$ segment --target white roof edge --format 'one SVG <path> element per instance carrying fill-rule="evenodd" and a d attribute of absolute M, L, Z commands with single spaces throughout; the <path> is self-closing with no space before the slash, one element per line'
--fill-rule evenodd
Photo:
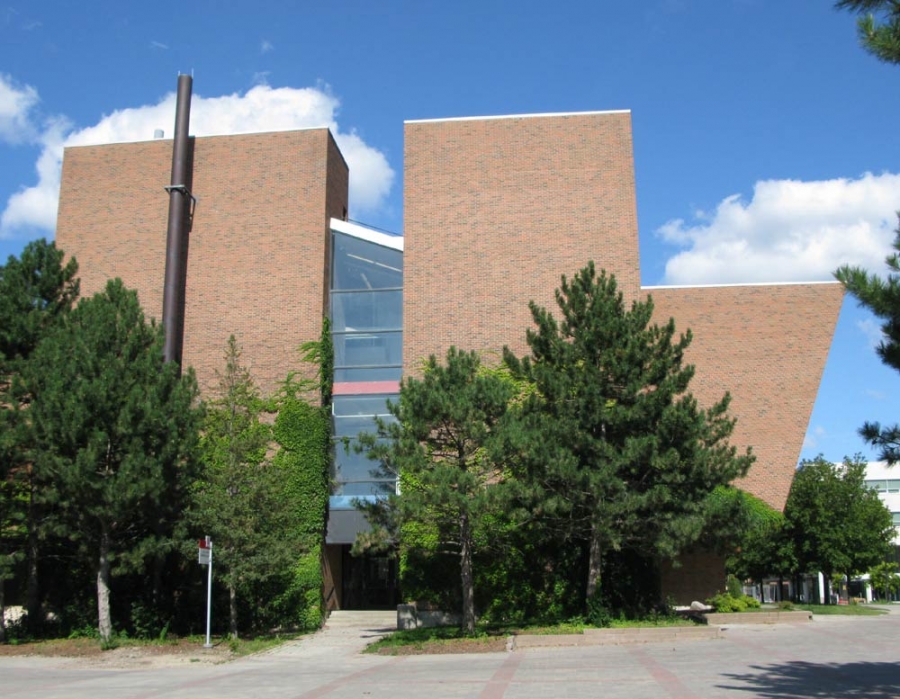
<path fill-rule="evenodd" d="M 404 238 L 401 236 L 393 236 L 358 224 L 352 223 L 331 217 L 330 224 L 330 228 L 335 231 L 385 247 L 403 252 L 404 247 Z"/>
<path fill-rule="evenodd" d="M 227 133 L 219 133 L 198 135 L 191 133 L 190 138 L 204 139 L 213 138 L 225 138 L 234 136 L 265 135 L 280 133 L 321 130 L 331 131 L 330 125 L 294 127 L 291 128 L 250 131 L 238 131 Z M 162 138 L 151 137 L 135 139 L 106 141 L 99 143 L 88 143 L 68 145 L 66 149 L 72 148 L 91 147 L 110 145 L 121 145 L 143 143 L 155 141 L 173 141 L 174 138 L 170 131 L 165 131 L 166 135 Z"/>
<path fill-rule="evenodd" d="M 669 285 L 641 286 L 642 291 L 661 289 L 684 289 L 707 288 L 740 287 L 788 286 L 832 285 L 841 283 L 835 280 L 833 281 L 802 281 L 768 282 L 727 283 L 713 284 L 679 285 Z"/>
<path fill-rule="evenodd" d="M 622 110 L 607 110 L 574 112 L 538 113 L 500 115 L 458 117 L 421 119 L 405 120 L 403 124 L 430 123 L 456 121 L 473 121 L 530 118 L 580 116 L 622 114 L 627 114 L 631 112 L 630 108 Z"/>

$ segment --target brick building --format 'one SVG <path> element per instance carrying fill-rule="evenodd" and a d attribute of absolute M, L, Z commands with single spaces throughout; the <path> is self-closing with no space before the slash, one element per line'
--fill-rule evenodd
<path fill-rule="evenodd" d="M 348 437 L 367 425 L 396 388 L 402 371 L 415 373 L 423 357 L 443 354 L 450 345 L 489 353 L 508 345 L 518 353 L 525 351 L 524 330 L 530 326 L 529 299 L 550 308 L 561 275 L 574 273 L 590 260 L 614 274 L 627 299 L 652 295 L 660 322 L 674 316 L 678 330 L 692 329 L 695 338 L 686 358 L 698 367 L 692 390 L 703 405 L 730 391 L 737 429 L 732 442 L 755 449 L 757 463 L 740 485 L 779 509 L 785 502 L 823 370 L 842 299 L 842 287 L 830 283 L 641 288 L 630 112 L 593 113 L 415 121 L 405 124 L 403 238 L 389 236 L 346 221 L 348 169 L 328 129 L 193 139 L 192 191 L 198 198 L 189 239 L 183 360 L 196 368 L 202 391 L 211 389 L 228 335 L 236 334 L 258 384 L 267 391 L 298 365 L 297 346 L 318 336 L 323 312 L 329 312 L 335 325 L 335 429 Z M 168 202 L 163 190 L 171 160 L 171 140 L 139 143 L 68 148 L 64 158 L 57 237 L 60 247 L 80 260 L 83 293 L 90 294 L 116 275 L 137 290 L 148 315 L 160 316 Z M 351 559 L 346 552 L 360 521 L 348 500 L 392 487 L 371 477 L 369 464 L 347 455 L 337 457 L 327 557 L 333 603 L 351 607 L 378 603 L 379 581 L 392 577 L 383 562 Z M 664 575 L 666 591 L 687 602 L 721 586 L 721 560 L 693 553 L 682 568 Z M 360 597 L 356 581 L 368 581 L 373 596 Z"/>

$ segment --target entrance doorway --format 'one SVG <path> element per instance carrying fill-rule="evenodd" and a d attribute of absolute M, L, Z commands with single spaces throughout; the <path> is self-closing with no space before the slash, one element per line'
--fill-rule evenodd
<path fill-rule="evenodd" d="M 397 559 L 393 557 L 371 555 L 351 556 L 351 546 L 347 544 L 333 545 L 326 546 L 326 591 L 328 609 L 358 610 L 380 610 L 395 609 L 400 599 L 399 591 Z"/>

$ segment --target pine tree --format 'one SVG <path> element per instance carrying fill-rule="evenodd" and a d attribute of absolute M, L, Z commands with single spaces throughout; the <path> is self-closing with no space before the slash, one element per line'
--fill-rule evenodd
<path fill-rule="evenodd" d="M 564 276 L 555 297 L 562 319 L 558 322 L 547 309 L 530 304 L 535 327 L 526 333 L 532 356 L 519 360 L 507 349 L 503 355 L 514 376 L 530 380 L 535 389 L 522 405 L 522 429 L 518 438 L 524 466 L 520 479 L 532 488 L 531 497 L 536 514 L 558 529 L 561 540 L 583 541 L 588 550 L 586 597 L 591 599 L 600 592 L 603 558 L 612 551 L 629 551 L 652 556 L 672 556 L 699 538 L 703 528 L 708 497 L 714 488 L 745 474 L 753 459 L 749 453 L 740 455 L 727 443 L 735 422 L 727 416 L 728 396 L 704 411 L 687 390 L 695 370 L 682 360 L 691 339 L 690 331 L 676 340 L 673 320 L 660 327 L 652 324 L 653 301 L 635 302 L 628 311 L 614 279 L 589 264 L 569 281 Z"/>
<path fill-rule="evenodd" d="M 865 49 L 884 62 L 893 63 L 900 63 L 900 4 L 895 0 L 840 0 L 834 4 L 839 9 L 845 9 L 858 14 L 867 13 L 858 19 L 858 30 L 861 42 Z"/>
<path fill-rule="evenodd" d="M 198 431 L 198 412 L 195 407 L 196 385 L 191 371 L 179 379 L 176 365 L 163 363 L 161 331 L 145 321 L 135 292 L 127 290 L 119 280 L 112 280 L 103 292 L 80 302 L 61 325 L 39 343 L 24 373 L 24 385 L 33 400 L 27 413 L 34 440 L 33 460 L 39 479 L 51 489 L 60 523 L 96 573 L 99 636 L 104 644 L 110 644 L 113 632 L 110 602 L 111 576 L 118 571 L 139 571 L 171 544 L 172 518 L 183 507 L 186 482 L 193 478 L 193 460 Z"/>
<path fill-rule="evenodd" d="M 475 632 L 474 534 L 478 521 L 497 507 L 498 492 L 503 486 L 504 473 L 493 446 L 498 439 L 497 428 L 512 397 L 512 386 L 495 373 L 484 371 L 477 353 L 463 352 L 451 347 L 442 365 L 433 354 L 426 362 L 422 378 L 408 377 L 402 383 L 398 402 L 388 407 L 396 422 L 380 423 L 378 435 L 362 435 L 359 440 L 369 451 L 370 457 L 381 462 L 383 471 L 400 478 L 400 494 L 391 496 L 380 507 L 395 511 L 401 531 L 404 523 L 418 523 L 432 532 L 439 548 L 453 552 L 459 559 L 462 628 L 468 635 Z"/>
<path fill-rule="evenodd" d="M 29 431 L 25 417 L 30 396 L 13 385 L 40 340 L 59 322 L 78 296 L 77 264 L 73 258 L 64 264 L 64 253 L 43 239 L 27 244 L 18 260 L 12 256 L 0 270 L 0 643 L 4 638 L 4 581 L 11 576 L 14 562 L 27 557 L 26 619 L 31 632 L 35 631 L 40 622 L 38 572 L 40 528 L 44 512 L 39 489 L 28 457 Z"/>
<path fill-rule="evenodd" d="M 857 298 L 859 305 L 868 308 L 872 313 L 883 321 L 882 326 L 883 337 L 876 350 L 883 363 L 900 371 L 900 227 L 898 227 L 893 245 L 895 251 L 885 259 L 889 272 L 886 278 L 882 278 L 859 267 L 843 266 L 835 272 L 835 276 L 851 294 Z M 866 441 L 879 449 L 879 458 L 892 465 L 900 460 L 900 424 L 883 426 L 879 421 L 865 422 L 858 432 Z"/>

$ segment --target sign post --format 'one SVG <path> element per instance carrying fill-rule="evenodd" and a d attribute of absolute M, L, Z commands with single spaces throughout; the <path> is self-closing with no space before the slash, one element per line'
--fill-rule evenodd
<path fill-rule="evenodd" d="M 206 642 L 203 647 L 206 648 L 212 648 L 210 633 L 211 617 L 211 599 L 212 577 L 212 544 L 211 537 L 207 536 L 198 542 L 198 562 L 202 565 L 208 565 L 207 615 L 206 622 Z"/>

